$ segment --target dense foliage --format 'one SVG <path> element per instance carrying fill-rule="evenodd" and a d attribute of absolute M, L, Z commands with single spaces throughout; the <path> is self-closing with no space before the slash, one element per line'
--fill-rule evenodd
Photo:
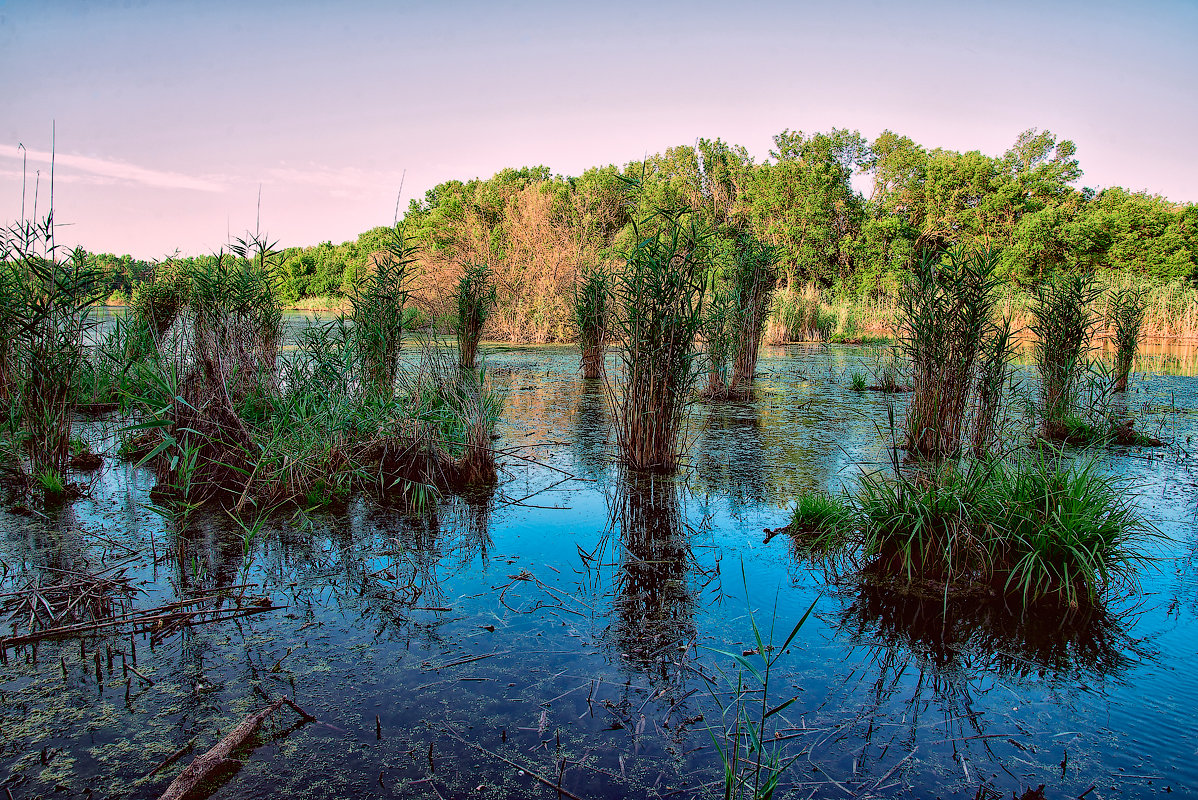
<path fill-rule="evenodd" d="M 1002 156 L 928 148 L 888 130 L 870 142 L 855 131 L 835 129 L 826 133 L 781 132 L 767 159 L 757 163 L 744 148 L 705 138 L 622 166 L 594 167 L 575 177 L 556 175 L 542 166 L 503 170 L 487 180 L 445 181 L 408 205 L 405 227 L 421 249 L 419 268 L 425 275 L 423 295 L 412 298 L 422 311 L 449 328 L 455 310 L 446 302 L 464 263 L 490 263 L 494 270 L 499 299 L 489 333 L 500 338 L 544 341 L 571 337 L 571 297 L 577 274 L 597 264 L 614 263 L 635 244 L 632 222 L 659 208 L 691 207 L 731 247 L 737 236 L 750 233 L 775 249 L 780 283 L 789 289 L 812 283 L 845 297 L 893 297 L 923 250 L 956 244 L 983 245 L 997 254 L 996 277 L 1019 288 L 1032 288 L 1055 271 L 1098 271 L 1168 283 L 1198 280 L 1198 205 L 1173 203 L 1161 197 L 1113 187 L 1099 192 L 1077 186 L 1082 175 L 1074 144 L 1049 132 L 1025 131 Z M 370 268 L 372 254 L 385 251 L 388 228 L 379 226 L 360 235 L 356 241 L 282 250 L 279 262 L 276 293 L 283 304 L 301 303 L 306 297 L 347 297 Z M 129 293 L 153 268 L 128 256 L 92 255 L 93 263 L 106 271 L 109 291 Z M 635 177 L 642 189 L 632 198 L 622 178 Z M 854 187 L 868 185 L 868 197 Z"/>

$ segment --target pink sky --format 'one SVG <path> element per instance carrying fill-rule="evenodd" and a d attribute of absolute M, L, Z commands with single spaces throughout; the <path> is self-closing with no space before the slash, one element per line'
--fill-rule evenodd
<path fill-rule="evenodd" d="M 1001 154 L 1025 128 L 1048 129 L 1077 143 L 1086 186 L 1142 189 L 1180 201 L 1198 201 L 1198 101 L 1198 3 L 1078 3 L 846 2 L 638 3 L 406 2 L 338 4 L 211 2 L 0 2 L 0 204 L 0 219 L 20 215 L 22 156 L 27 154 L 30 204 L 35 170 L 41 170 L 44 204 L 52 120 L 57 125 L 56 212 L 62 242 L 142 257 L 210 252 L 253 224 L 260 185 L 263 229 L 286 246 L 346 240 L 375 225 L 390 223 L 403 171 L 405 203 L 441 181 L 488 176 L 504 167 L 543 164 L 560 174 L 577 174 L 590 166 L 624 162 L 705 136 L 744 145 L 760 160 L 782 129 L 856 128 L 870 139 L 888 127 L 927 146 Z"/>

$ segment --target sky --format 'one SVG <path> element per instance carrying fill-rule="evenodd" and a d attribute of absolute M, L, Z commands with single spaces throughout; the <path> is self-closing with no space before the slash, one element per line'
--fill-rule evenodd
<path fill-rule="evenodd" d="M 54 205 L 60 243 L 145 258 L 208 253 L 256 225 L 284 246 L 344 241 L 392 220 L 402 181 L 402 206 L 442 181 L 490 176 L 504 167 L 542 165 L 569 176 L 596 165 L 621 164 L 706 136 L 745 146 L 757 160 L 767 158 L 775 133 L 852 128 L 871 139 L 888 128 L 926 146 L 1001 155 L 1025 128 L 1046 129 L 1077 144 L 1085 187 L 1121 186 L 1186 202 L 1198 202 L 1198 1 L 1086 2 L 781 2 L 532 2 L 444 0 L 429 2 L 107 2 L 0 2 L 0 223 L 12 222 L 23 212 L 30 215 L 36 186 L 39 216 L 48 208 L 50 151 L 55 150 Z"/>

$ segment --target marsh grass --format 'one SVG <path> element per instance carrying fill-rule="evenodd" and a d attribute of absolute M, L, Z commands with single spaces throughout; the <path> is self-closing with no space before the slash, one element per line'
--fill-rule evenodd
<path fill-rule="evenodd" d="M 605 366 L 605 352 L 608 333 L 608 307 L 609 277 L 603 266 L 580 270 L 571 298 L 574 326 L 576 330 L 579 344 L 582 376 L 587 379 L 595 379 L 602 376 Z"/>
<path fill-rule="evenodd" d="M 909 455 L 932 460 L 956 456 L 961 450 L 976 379 L 975 370 L 987 349 L 995 350 L 992 341 L 998 335 L 994 323 L 997 254 L 993 251 L 955 247 L 939 253 L 925 253 L 900 293 L 900 341 L 910 363 L 913 394 L 907 414 L 905 444 Z"/>
<path fill-rule="evenodd" d="M 710 231 L 685 210 L 662 209 L 637 225 L 637 243 L 626 255 L 626 267 L 613 279 L 613 333 L 623 344 L 620 354 L 620 374 L 606 382 L 621 462 L 635 469 L 672 470 L 681 457 L 681 433 L 698 369 L 695 341 L 703 319 L 704 278 L 711 266 Z"/>
<path fill-rule="evenodd" d="M 47 496 L 61 496 L 70 488 L 65 476 L 72 456 L 72 410 L 76 381 L 86 360 L 88 336 L 95 324 L 89 310 L 102 297 L 101 274 L 78 248 L 64 255 L 54 241 L 53 210 L 41 221 L 22 220 L 0 231 L 0 288 L 9 304 L 0 314 L 0 325 L 6 335 L 0 356 L 0 380 L 10 412 L 7 436 L 11 454 L 24 453 L 28 460 L 28 471 Z M 12 465 L 23 473 L 19 459 Z"/>
<path fill-rule="evenodd" d="M 799 500 L 795 518 L 840 533 L 845 544 L 836 556 L 858 565 L 861 574 L 875 584 L 901 587 L 904 592 L 941 598 L 975 592 L 994 593 L 1021 607 L 1052 606 L 1069 612 L 1098 605 L 1112 589 L 1134 588 L 1137 571 L 1148 562 L 1145 546 L 1157 531 L 1136 512 L 1123 488 L 1101 473 L 1092 461 L 1069 462 L 1045 453 L 1028 453 L 1015 460 L 970 460 L 925 464 L 914 470 L 896 470 L 891 478 L 879 473 L 863 474 L 848 496 L 847 508 L 833 508 L 820 496 Z"/>
<path fill-rule="evenodd" d="M 1092 337 L 1098 320 L 1091 308 L 1101 291 L 1089 276 L 1063 272 L 1047 280 L 1036 290 L 1032 312 L 1033 319 L 1031 330 L 1036 337 L 1034 355 L 1040 379 L 1039 410 L 1042 436 L 1051 440 L 1067 439 L 1066 419 L 1078 413 L 1080 380 L 1088 370 Z"/>
<path fill-rule="evenodd" d="M 765 331 L 778 277 L 777 264 L 779 258 L 777 249 L 762 242 L 750 233 L 742 232 L 736 236 L 727 282 L 732 305 L 729 335 L 732 361 L 731 377 L 728 383 L 728 394 L 732 399 L 752 399 L 755 376 L 761 341 Z"/>
<path fill-rule="evenodd" d="M 401 223 L 387 230 L 384 251 L 374 259 L 373 269 L 353 293 L 351 299 L 354 338 L 360 353 L 363 380 L 369 389 L 384 398 L 390 397 L 395 388 L 404 329 L 407 322 L 406 306 L 413 290 L 417 249 L 407 236 Z"/>
<path fill-rule="evenodd" d="M 1113 390 L 1117 392 L 1126 391 L 1131 370 L 1142 337 L 1147 308 L 1143 291 L 1129 287 L 1112 290 L 1107 305 L 1107 318 L 1109 326 L 1113 329 L 1113 342 L 1115 347 L 1114 366 L 1114 381 Z"/>
<path fill-rule="evenodd" d="M 492 268 L 484 263 L 477 263 L 466 267 L 457 284 L 455 295 L 457 314 L 455 325 L 459 354 L 459 363 L 463 369 L 474 369 L 477 359 L 477 353 L 484 326 L 496 303 L 497 294 Z"/>

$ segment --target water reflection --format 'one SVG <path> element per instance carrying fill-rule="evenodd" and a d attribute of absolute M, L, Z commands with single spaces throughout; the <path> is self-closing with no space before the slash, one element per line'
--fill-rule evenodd
<path fill-rule="evenodd" d="M 693 564 L 688 533 L 685 529 L 680 488 L 673 479 L 621 470 L 609 511 L 613 530 L 617 532 L 620 550 L 613 603 L 614 617 L 609 634 L 622 659 L 663 688 L 681 686 L 686 654 L 695 636 L 695 593 L 689 585 Z"/>
<path fill-rule="evenodd" d="M 734 513 L 746 505 L 758 505 L 776 496 L 780 487 L 772 486 L 767 466 L 759 416 L 756 406 L 749 404 L 712 404 L 708 410 L 706 423 L 695 448 L 694 463 L 696 469 L 698 486 L 708 494 L 722 494 L 728 498 Z"/>
<path fill-rule="evenodd" d="M 610 437 L 611 427 L 606 406 L 607 400 L 603 382 L 599 379 L 581 379 L 573 419 L 573 428 L 570 439 L 575 461 L 581 476 L 598 479 L 605 473 L 607 466 L 607 443 Z"/>
<path fill-rule="evenodd" d="M 839 615 L 836 626 L 855 644 L 876 651 L 880 663 L 894 660 L 881 651 L 901 652 L 917 661 L 920 669 L 948 679 L 967 679 L 984 673 L 1005 678 L 1037 677 L 1049 680 L 1116 677 L 1146 654 L 1128 637 L 1126 616 L 1116 618 L 1101 607 L 1063 619 L 1058 614 L 1016 613 L 992 600 L 975 597 L 930 599 L 901 594 L 888 588 L 859 586 Z"/>

